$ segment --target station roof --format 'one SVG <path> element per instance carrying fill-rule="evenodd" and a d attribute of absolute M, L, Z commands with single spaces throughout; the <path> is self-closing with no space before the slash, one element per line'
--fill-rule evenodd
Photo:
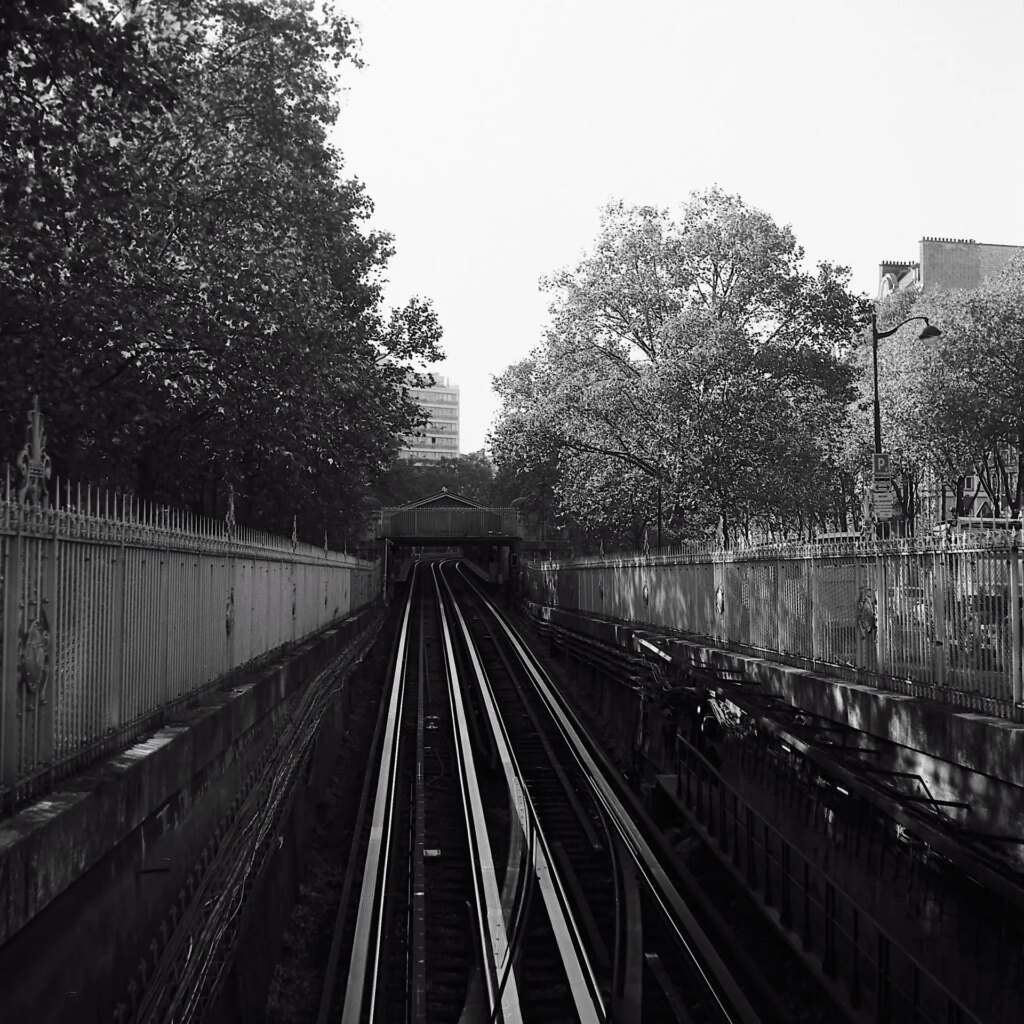
<path fill-rule="evenodd" d="M 445 486 L 441 490 L 421 499 L 397 507 L 401 509 L 412 509 L 432 507 L 485 509 L 490 507 L 448 490 Z"/>

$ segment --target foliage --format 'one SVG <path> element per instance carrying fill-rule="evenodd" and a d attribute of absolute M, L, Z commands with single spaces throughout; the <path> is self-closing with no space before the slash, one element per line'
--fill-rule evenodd
<path fill-rule="evenodd" d="M 836 505 L 834 442 L 845 426 L 854 372 L 847 355 L 850 339 L 865 315 L 865 303 L 848 292 L 848 270 L 824 263 L 813 276 L 800 269 L 803 253 L 789 229 L 717 188 L 693 195 L 677 220 L 663 210 L 612 203 L 605 209 L 595 247 L 574 269 L 560 272 L 542 283 L 553 295 L 550 325 L 541 346 L 494 381 L 504 407 L 491 441 L 500 467 L 533 458 L 558 461 L 558 491 L 563 510 L 573 509 L 583 536 L 610 541 L 650 517 L 652 500 L 659 510 L 665 539 L 705 533 L 717 518 L 727 537 L 734 527 L 790 530 Z M 627 485 L 636 501 L 624 503 L 620 488 Z"/>
<path fill-rule="evenodd" d="M 495 504 L 494 479 L 494 468 L 485 455 L 481 452 L 420 464 L 399 459 L 385 472 L 371 492 L 374 499 L 384 506 L 402 505 L 422 499 L 444 489 L 485 505 Z"/>
<path fill-rule="evenodd" d="M 1022 507 L 1022 456 L 1024 441 L 1024 258 L 1017 257 L 1001 275 L 977 289 L 927 293 L 900 293 L 881 310 L 880 328 L 908 317 L 925 316 L 943 332 L 939 339 L 918 341 L 922 322 L 915 321 L 880 343 L 879 370 L 885 448 L 892 451 L 901 472 L 906 515 L 913 518 L 921 509 L 911 498 L 931 480 L 952 490 L 956 499 L 950 514 L 966 514 L 975 495 L 965 491 L 965 477 L 977 475 L 980 489 L 995 515 L 1019 513 Z"/>
<path fill-rule="evenodd" d="M 343 509 L 395 455 L 398 435 L 413 424 L 417 411 L 406 395 L 409 360 L 437 358 L 440 330 L 430 305 L 417 300 L 387 316 L 381 309 L 380 275 L 392 251 L 389 237 L 361 228 L 372 207 L 359 183 L 343 180 L 341 156 L 327 142 L 343 62 L 358 62 L 351 23 L 339 15 L 316 17 L 312 0 L 197 0 L 189 5 L 157 0 L 123 9 L 107 0 L 16 0 L 0 13 L 0 92 L 5 128 L 0 157 L 5 188 L 0 219 L 0 377 L 3 381 L 0 434 L 12 456 L 31 394 L 40 391 L 58 470 L 213 513 L 223 510 L 228 482 L 242 497 L 239 515 L 256 524 L 288 530 L 294 510 L 310 536 L 344 532 Z"/>

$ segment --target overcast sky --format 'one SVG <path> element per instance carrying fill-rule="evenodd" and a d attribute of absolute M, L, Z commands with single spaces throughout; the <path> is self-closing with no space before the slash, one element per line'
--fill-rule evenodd
<path fill-rule="evenodd" d="M 852 266 L 854 287 L 874 295 L 881 259 L 916 258 L 922 235 L 967 237 L 986 242 L 1024 244 L 1024 0 L 631 0 L 516 0 L 336 0 L 361 26 L 365 69 L 350 72 L 336 137 L 350 173 L 363 181 L 376 205 L 374 225 L 394 233 L 397 253 L 390 266 L 388 300 L 397 306 L 414 294 L 432 298 L 445 331 L 446 362 L 435 369 L 462 386 L 462 451 L 479 449 L 498 406 L 489 378 L 531 349 L 541 338 L 548 300 L 537 289 L 538 277 L 575 262 L 596 236 L 599 208 L 610 198 L 677 208 L 690 192 L 716 183 L 792 227 L 809 260 L 829 259 Z"/>

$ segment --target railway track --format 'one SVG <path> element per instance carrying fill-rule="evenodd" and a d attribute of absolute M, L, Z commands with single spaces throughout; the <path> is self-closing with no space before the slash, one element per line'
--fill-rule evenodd
<path fill-rule="evenodd" d="M 417 564 L 402 605 L 321 1000 L 319 1023 L 530 1022 L 730 1022 L 750 1024 L 776 1016 L 764 981 L 737 973 L 734 959 L 698 920 L 627 794 L 509 618 L 461 565 L 454 561 Z"/>

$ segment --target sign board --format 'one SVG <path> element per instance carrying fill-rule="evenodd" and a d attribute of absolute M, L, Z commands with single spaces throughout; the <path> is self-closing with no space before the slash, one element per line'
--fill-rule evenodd
<path fill-rule="evenodd" d="M 871 492 L 871 501 L 875 520 L 880 521 L 892 519 L 894 511 L 894 494 L 887 483 L 876 482 Z"/>
<path fill-rule="evenodd" d="M 891 460 L 890 453 L 875 453 L 873 456 L 873 474 L 875 481 L 892 479 Z"/>

